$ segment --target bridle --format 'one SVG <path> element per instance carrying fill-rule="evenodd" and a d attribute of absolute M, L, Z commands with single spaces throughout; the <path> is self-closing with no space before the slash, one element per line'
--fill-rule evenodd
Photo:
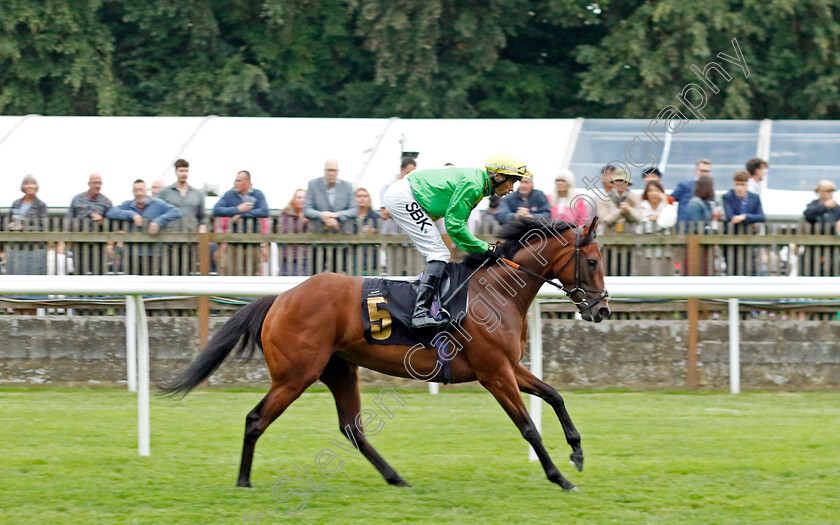
<path fill-rule="evenodd" d="M 561 281 L 556 282 L 552 279 L 548 279 L 527 268 L 505 258 L 500 258 L 501 261 L 512 268 L 519 270 L 533 277 L 557 288 L 562 291 L 571 302 L 580 308 L 582 304 L 586 309 L 591 311 L 597 304 L 609 297 L 607 290 L 593 290 L 581 287 L 580 273 L 581 247 L 586 246 L 595 242 L 595 236 L 594 232 L 582 238 L 581 237 L 581 227 L 576 229 L 575 250 L 574 254 L 561 266 L 560 271 L 573 260 L 575 265 L 574 272 L 574 287 L 570 290 L 565 287 Z M 588 293 L 598 294 L 598 299 L 590 306 L 587 299 Z M 575 299 L 576 295 L 580 297 L 580 301 Z"/>

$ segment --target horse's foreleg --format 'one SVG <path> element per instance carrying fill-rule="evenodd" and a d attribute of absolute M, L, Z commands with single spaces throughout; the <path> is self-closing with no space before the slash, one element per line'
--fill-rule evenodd
<path fill-rule="evenodd" d="M 569 459 L 580 472 L 583 467 L 583 455 L 580 443 L 581 438 L 568 413 L 563 399 L 553 387 L 536 377 L 520 363 L 515 366 L 514 372 L 518 386 L 521 392 L 537 396 L 547 402 L 554 410 L 561 423 L 567 441 L 573 451 Z"/>
<path fill-rule="evenodd" d="M 480 374 L 478 378 L 481 384 L 496 398 L 520 431 L 523 437 L 534 449 L 540 461 L 549 480 L 560 485 L 565 490 L 576 490 L 575 485 L 565 479 L 550 458 L 542 442 L 539 432 L 528 414 L 518 389 L 514 373 L 511 368 L 502 368 L 489 375 Z"/>
<path fill-rule="evenodd" d="M 334 396 L 338 414 L 340 430 L 376 468 L 389 484 L 400 486 L 410 486 L 378 453 L 370 444 L 361 430 L 357 427 L 356 420 L 357 416 L 361 411 L 361 404 L 358 386 L 358 367 L 338 357 L 333 356 L 321 375 L 320 380 L 327 385 Z"/>

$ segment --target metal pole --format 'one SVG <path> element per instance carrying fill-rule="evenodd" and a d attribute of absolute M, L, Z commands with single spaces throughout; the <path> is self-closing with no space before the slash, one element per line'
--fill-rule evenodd
<path fill-rule="evenodd" d="M 133 296 L 126 296 L 126 313 L 125 317 L 126 327 L 126 356 L 127 380 L 129 392 L 137 392 L 137 372 L 136 368 L 137 364 L 136 339 L 136 308 Z"/>
<path fill-rule="evenodd" d="M 729 309 L 729 354 L 730 376 L 730 392 L 737 395 L 740 391 L 740 344 L 739 323 L 740 319 L 739 312 L 739 299 L 728 299 Z"/>
<path fill-rule="evenodd" d="M 147 320 L 143 298 L 139 295 L 134 297 L 136 302 L 138 329 L 138 374 L 139 378 L 138 385 L 138 452 L 140 456 L 150 456 L 150 411 L 149 360 L 149 349 Z"/>
<path fill-rule="evenodd" d="M 542 339 L 541 320 L 539 301 L 536 298 L 532 304 L 530 310 L 531 318 L 529 323 L 530 347 L 530 367 L 531 371 L 537 378 L 542 379 L 543 371 Z M 538 432 L 541 432 L 542 406 L 542 400 L 536 396 L 531 396 L 530 403 L 530 412 L 531 418 Z M 532 447 L 529 444 L 529 461 L 537 461 L 538 457 Z"/>

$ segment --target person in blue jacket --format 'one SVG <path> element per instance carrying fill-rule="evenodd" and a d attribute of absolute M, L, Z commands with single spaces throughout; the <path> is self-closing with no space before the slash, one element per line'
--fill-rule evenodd
<path fill-rule="evenodd" d="M 136 179 L 133 184 L 133 191 L 134 199 L 125 201 L 120 205 L 108 210 L 106 217 L 110 219 L 132 221 L 133 223 L 130 229 L 136 231 L 141 231 L 148 220 L 146 232 L 153 235 L 157 234 L 169 222 L 181 216 L 180 210 L 163 200 L 148 196 L 146 185 L 142 179 Z"/>
<path fill-rule="evenodd" d="M 498 210 L 495 214 L 496 219 L 501 225 L 512 220 L 526 217 L 551 219 L 551 208 L 545 195 L 542 191 L 534 188 L 534 184 L 530 177 L 526 177 L 521 180 L 517 190 L 502 198 L 499 203 Z"/>
<path fill-rule="evenodd" d="M 735 173 L 733 180 L 733 189 L 724 194 L 723 199 L 724 212 L 729 225 L 735 225 L 739 224 L 748 225 L 765 221 L 765 217 L 759 195 L 748 191 L 750 176 L 749 171 L 740 171 Z"/>
<path fill-rule="evenodd" d="M 149 234 L 155 235 L 172 220 L 182 217 L 178 208 L 160 199 L 148 196 L 146 184 L 142 179 L 136 179 L 133 184 L 133 192 L 134 198 L 108 210 L 106 214 L 107 219 L 132 221 L 129 227 L 129 231 L 144 231 Z M 142 275 L 157 274 L 160 267 L 160 259 L 162 251 L 162 243 L 152 244 L 127 242 L 121 255 L 115 261 L 116 271 Z"/>
<path fill-rule="evenodd" d="M 242 218 L 269 217 L 269 210 L 265 196 L 260 190 L 253 188 L 251 181 L 251 174 L 244 170 L 237 173 L 234 184 L 234 188 L 226 192 L 219 200 L 213 208 L 213 217 L 231 217 L 235 224 Z M 254 225 L 251 229 L 258 232 L 262 231 Z M 237 231 L 242 229 L 237 227 Z"/>
<path fill-rule="evenodd" d="M 711 176 L 712 170 L 711 162 L 706 159 L 701 159 L 696 162 L 694 173 L 695 171 L 695 176 L 694 180 L 680 182 L 670 195 L 678 203 L 677 218 L 678 222 L 683 222 L 688 221 L 687 215 L 689 202 L 694 196 L 696 183 L 698 178 L 703 175 Z"/>

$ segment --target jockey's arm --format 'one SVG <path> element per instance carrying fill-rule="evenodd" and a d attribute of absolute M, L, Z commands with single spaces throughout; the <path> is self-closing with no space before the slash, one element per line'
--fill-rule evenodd
<path fill-rule="evenodd" d="M 483 253 L 489 248 L 489 244 L 477 238 L 467 227 L 467 221 L 473 208 L 484 196 L 483 189 L 471 183 L 465 178 L 459 184 L 454 192 L 444 218 L 447 233 L 455 244 L 467 253 Z"/>

